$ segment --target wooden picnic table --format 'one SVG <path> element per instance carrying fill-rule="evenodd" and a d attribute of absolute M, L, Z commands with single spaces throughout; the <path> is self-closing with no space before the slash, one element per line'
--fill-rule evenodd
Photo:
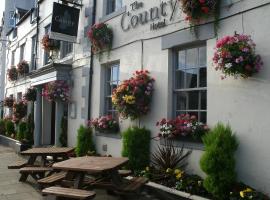
<path fill-rule="evenodd" d="M 43 177 L 46 170 L 45 169 L 47 166 L 48 170 L 48 171 L 52 171 L 52 168 L 49 168 L 49 164 L 51 164 L 47 157 L 50 156 L 52 157 L 52 163 L 56 162 L 60 157 L 63 161 L 69 158 L 69 153 L 73 152 L 75 148 L 67 147 L 44 147 L 42 148 L 34 148 L 21 152 L 21 155 L 28 156 L 29 156 L 27 163 L 25 165 L 26 167 L 20 169 L 21 177 L 20 176 L 20 181 L 26 181 L 28 175 L 32 175 L 36 173 L 40 175 L 39 177 L 41 178 Z M 41 164 L 39 165 L 35 165 L 36 158 L 40 156 L 41 158 Z M 32 176 L 36 179 L 38 179 L 38 177 L 36 176 Z M 41 172 L 41 169 L 43 169 L 44 173 Z"/>
<path fill-rule="evenodd" d="M 72 158 L 68 160 L 60 162 L 53 164 L 53 169 L 61 170 L 66 171 L 68 172 L 67 177 L 72 177 L 74 180 L 73 188 L 81 188 L 86 174 L 94 175 L 101 174 L 106 174 L 113 184 L 117 186 L 122 183 L 121 182 L 122 178 L 118 173 L 118 169 L 127 164 L 128 158 L 103 157 L 95 157 L 89 156 L 91 157 L 84 157 Z"/>

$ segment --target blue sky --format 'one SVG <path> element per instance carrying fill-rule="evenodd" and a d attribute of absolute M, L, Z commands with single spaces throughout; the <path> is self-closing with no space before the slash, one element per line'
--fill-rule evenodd
<path fill-rule="evenodd" d="M 4 10 L 5 6 L 5 0 L 0 0 L 1 1 L 0 6 L 0 20 L 2 18 L 2 14 Z"/>

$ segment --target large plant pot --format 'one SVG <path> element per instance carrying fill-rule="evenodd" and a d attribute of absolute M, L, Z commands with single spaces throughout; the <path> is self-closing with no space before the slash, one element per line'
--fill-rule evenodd
<path fill-rule="evenodd" d="M 28 144 L 24 144 L 19 141 L 8 137 L 3 135 L 0 135 L 0 144 L 6 146 L 10 147 L 14 149 L 16 153 L 21 153 L 19 152 L 24 151 L 32 147 Z"/>

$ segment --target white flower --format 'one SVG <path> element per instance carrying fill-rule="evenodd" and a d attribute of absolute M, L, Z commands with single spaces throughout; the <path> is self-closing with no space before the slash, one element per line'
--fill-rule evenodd
<path fill-rule="evenodd" d="M 229 68 L 228 69 L 232 67 L 232 63 L 227 63 L 226 65 L 225 63 L 225 68 Z"/>
<path fill-rule="evenodd" d="M 218 61 L 218 64 L 222 64 L 223 60 L 221 57 Z"/>

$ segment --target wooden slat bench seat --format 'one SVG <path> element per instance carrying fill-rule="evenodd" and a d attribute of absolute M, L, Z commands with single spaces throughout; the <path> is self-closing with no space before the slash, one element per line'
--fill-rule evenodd
<path fill-rule="evenodd" d="M 46 189 L 42 190 L 42 194 L 47 195 L 53 195 L 57 197 L 62 197 L 76 199 L 82 199 L 89 200 L 94 198 L 96 194 L 95 192 L 78 189 L 68 188 L 59 187 L 53 186 L 54 187 L 44 188 Z"/>
<path fill-rule="evenodd" d="M 38 183 L 44 186 L 50 186 L 55 184 L 63 180 L 66 176 L 67 172 L 57 172 L 59 173 L 55 173 L 50 176 L 43 178 L 38 180 Z"/>
<path fill-rule="evenodd" d="M 19 169 L 26 166 L 27 165 L 27 161 L 17 161 L 17 162 L 10 165 L 8 165 L 8 169 Z"/>
<path fill-rule="evenodd" d="M 49 172 L 53 170 L 52 168 L 48 167 L 24 167 L 22 168 L 18 171 L 22 174 L 19 180 L 20 181 L 26 181 L 26 180 L 28 176 L 29 175 L 30 175 L 36 180 L 43 178 L 44 178 L 46 172 Z"/>
<path fill-rule="evenodd" d="M 119 175 L 123 177 L 124 177 L 128 176 L 132 174 L 132 171 L 130 170 L 118 170 Z"/>

